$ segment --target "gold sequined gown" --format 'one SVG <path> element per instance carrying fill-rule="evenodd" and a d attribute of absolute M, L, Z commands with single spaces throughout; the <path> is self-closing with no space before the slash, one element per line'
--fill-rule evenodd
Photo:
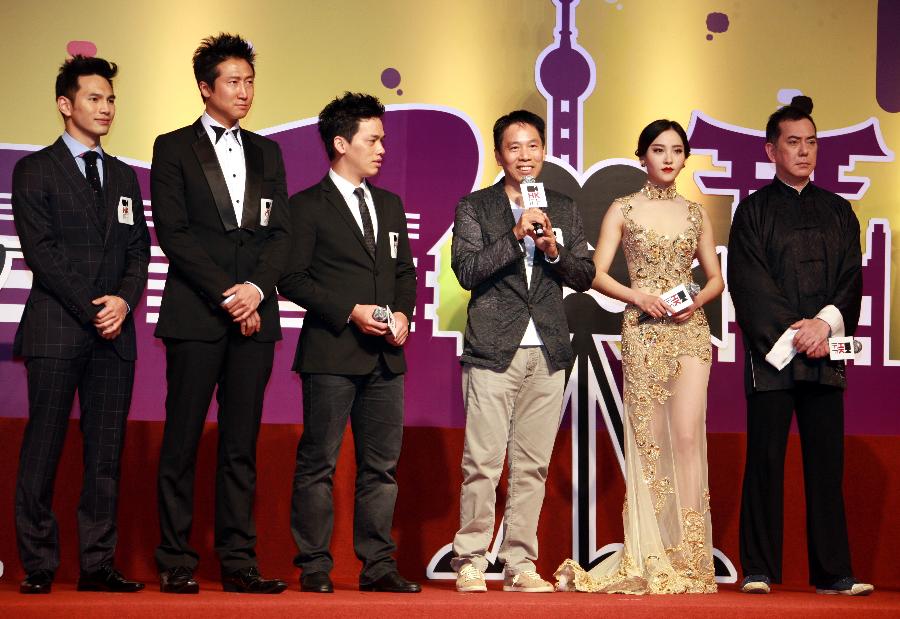
<path fill-rule="evenodd" d="M 667 318 L 638 323 L 639 309 L 629 305 L 624 312 L 622 334 L 622 358 L 624 381 L 626 495 L 623 509 L 624 547 L 587 572 L 571 559 L 564 562 L 556 573 L 559 590 L 617 593 L 715 593 L 705 434 L 706 397 L 711 359 L 710 329 L 701 308 L 686 323 L 678 324 Z M 692 282 L 691 269 L 701 231 L 702 210 L 698 204 L 646 202 L 636 209 L 630 204 L 635 194 L 618 199 L 612 208 L 621 207 L 625 220 L 622 242 L 633 286 L 656 295 L 681 283 L 688 285 Z"/>

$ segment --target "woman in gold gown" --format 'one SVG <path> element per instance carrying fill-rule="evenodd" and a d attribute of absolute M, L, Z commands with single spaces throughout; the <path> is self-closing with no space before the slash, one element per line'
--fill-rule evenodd
<path fill-rule="evenodd" d="M 614 593 L 715 593 L 705 431 L 707 389 L 711 360 L 710 330 L 701 306 L 720 295 L 724 286 L 710 223 L 702 206 L 677 194 L 675 180 L 691 150 L 685 132 L 677 122 L 657 119 L 641 132 L 636 153 L 649 174 L 647 182 L 639 192 L 616 199 L 603 219 L 594 258 L 597 273 L 592 287 L 605 295 L 627 303 L 623 318 L 621 349 L 624 383 L 626 494 L 623 510 L 624 547 L 587 572 L 570 559 L 556 571 L 557 589 Z M 659 295 L 679 284 L 692 285 L 692 262 L 697 259 L 708 280 L 689 307 L 671 316 Z M 608 273 L 620 241 L 623 246 L 632 286 L 627 288 Z M 643 312 L 651 319 L 638 320 Z"/>

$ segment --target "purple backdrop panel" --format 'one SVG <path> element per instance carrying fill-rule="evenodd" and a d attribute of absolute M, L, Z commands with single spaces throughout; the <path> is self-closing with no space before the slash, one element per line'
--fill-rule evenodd
<path fill-rule="evenodd" d="M 407 212 L 410 241 L 417 266 L 417 301 L 413 316 L 414 334 L 406 349 L 411 372 L 406 388 L 408 425 L 457 427 L 463 425 L 456 338 L 433 336 L 434 326 L 425 309 L 435 301 L 428 273 L 435 270 L 435 256 L 429 254 L 452 225 L 455 206 L 460 197 L 470 192 L 477 184 L 481 151 L 478 137 L 471 123 L 459 114 L 443 109 L 414 109 L 404 106 L 389 109 L 384 118 L 388 149 L 382 171 L 372 183 L 401 195 Z M 8 395 L 0 416 L 22 417 L 27 415 L 25 372 L 21 360 L 12 358 L 12 344 L 17 324 L 31 284 L 31 274 L 23 261 L 9 205 L 12 169 L 16 161 L 30 151 L 26 148 L 0 149 L 0 191 L 4 217 L 0 222 L 0 240 L 9 250 L 0 283 L 0 382 Z M 158 247 L 149 206 L 149 171 L 145 163 L 133 162 L 142 188 L 153 248 L 147 292 L 134 313 L 138 335 L 139 355 L 131 419 L 158 420 L 164 419 L 165 377 L 165 350 L 153 334 L 169 262 Z M 302 309 L 283 301 L 281 313 L 285 339 L 277 345 L 275 365 L 267 393 L 263 421 L 276 423 L 300 421 L 299 379 L 289 370 L 303 317 Z M 291 194 L 319 181 L 328 170 L 328 162 L 314 123 L 305 121 L 266 132 L 282 146 Z"/>

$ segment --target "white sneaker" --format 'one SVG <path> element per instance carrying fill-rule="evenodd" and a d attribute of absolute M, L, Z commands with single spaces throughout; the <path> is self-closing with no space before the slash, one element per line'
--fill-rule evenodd
<path fill-rule="evenodd" d="M 529 570 L 518 573 L 514 575 L 505 575 L 503 590 L 509 592 L 542 593 L 549 593 L 554 591 L 553 585 L 542 579 L 538 573 Z"/>
<path fill-rule="evenodd" d="M 458 592 L 486 592 L 487 589 L 484 575 L 477 567 L 470 563 L 466 563 L 458 572 L 456 582 L 456 588 Z"/>
<path fill-rule="evenodd" d="M 832 595 L 836 594 L 852 596 L 866 596 L 870 594 L 874 591 L 874 586 L 867 583 L 862 583 L 852 577 L 845 577 L 838 580 L 830 585 L 816 588 L 817 594 L 827 594 Z"/>

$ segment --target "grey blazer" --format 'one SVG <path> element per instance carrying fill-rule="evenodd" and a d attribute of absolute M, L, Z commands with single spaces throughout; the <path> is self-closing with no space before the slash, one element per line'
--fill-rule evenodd
<path fill-rule="evenodd" d="M 452 243 L 452 269 L 463 288 L 471 291 L 463 352 L 461 362 L 497 370 L 506 370 L 516 352 L 529 322 L 532 317 L 548 354 L 551 370 L 570 368 L 574 358 L 570 340 L 570 331 L 563 305 L 562 286 L 566 285 L 576 291 L 585 291 L 590 287 L 595 271 L 584 236 L 582 221 L 576 205 L 568 196 L 547 190 L 548 207 L 547 213 L 553 227 L 558 230 L 559 260 L 553 264 L 547 262 L 540 250 L 536 252 L 530 288 L 527 284 L 523 246 L 512 232 L 515 221 L 502 181 L 466 196 L 457 204 Z"/>

